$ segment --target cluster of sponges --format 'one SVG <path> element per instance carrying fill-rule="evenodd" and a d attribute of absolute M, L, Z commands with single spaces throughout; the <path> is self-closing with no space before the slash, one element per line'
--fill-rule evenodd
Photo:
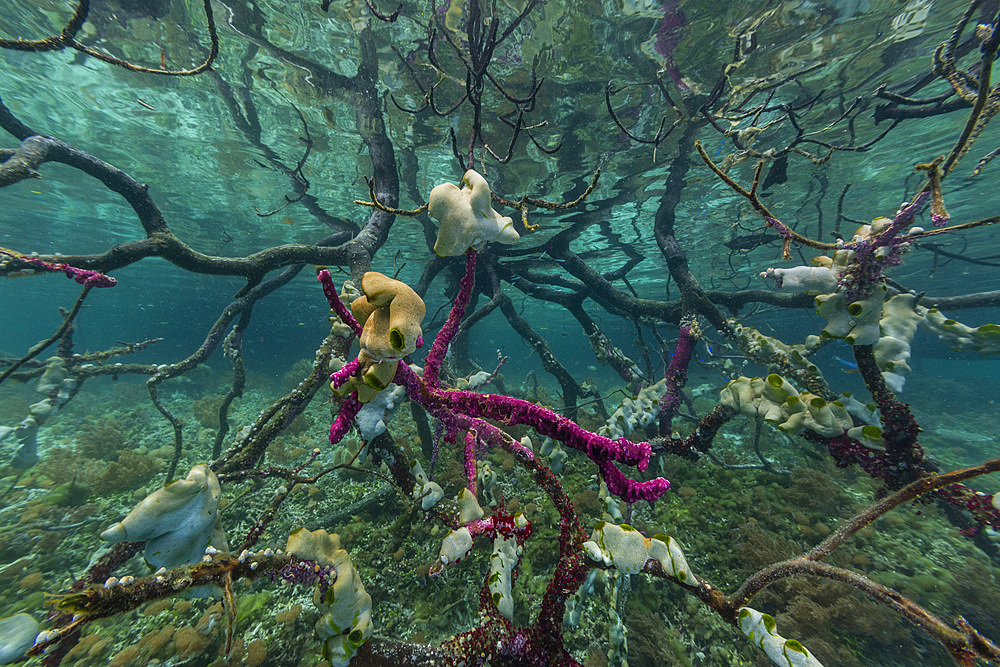
<path fill-rule="evenodd" d="M 122 521 L 111 526 L 100 534 L 101 539 L 113 543 L 125 541 L 145 541 L 145 559 L 153 569 L 168 568 L 198 562 L 210 546 L 221 552 L 228 551 L 228 544 L 218 513 L 221 488 L 217 477 L 207 464 L 193 466 L 185 479 L 173 481 L 158 489 L 137 504 Z"/>
<path fill-rule="evenodd" d="M 800 266 L 788 268 L 769 268 L 760 276 L 773 280 L 779 288 L 814 294 L 818 313 L 828 322 L 822 333 L 824 337 L 844 339 L 849 345 L 875 345 L 876 360 L 886 382 L 895 391 L 901 390 L 909 373 L 910 345 L 917 325 L 930 330 L 955 350 L 974 350 L 985 356 L 1000 353 L 1000 326 L 988 324 L 973 328 L 946 317 L 935 309 L 928 309 L 915 304 L 915 295 L 899 294 L 888 299 L 885 284 L 876 284 L 865 297 L 850 299 L 842 284 L 856 258 L 855 250 L 840 248 L 830 256 L 813 257 L 813 266 Z M 878 218 L 870 224 L 859 227 L 852 240 L 856 243 L 863 242 L 885 230 L 892 222 L 886 218 Z M 889 246 L 876 250 L 876 258 L 890 252 Z M 913 227 L 908 233 L 919 231 L 920 227 Z"/>
<path fill-rule="evenodd" d="M 941 341 L 947 343 L 955 351 L 975 351 L 984 356 L 990 356 L 1000 353 L 1000 325 L 992 324 L 986 324 L 973 328 L 945 316 L 936 309 L 932 308 L 926 311 L 926 317 L 923 323 L 926 328 L 936 334 Z"/>
<path fill-rule="evenodd" d="M 784 667 L 823 667 L 821 662 L 817 659 L 799 642 L 793 639 L 786 639 L 776 633 L 776 623 L 773 617 L 750 608 L 744 607 L 739 610 L 738 621 L 739 628 L 748 638 L 750 642 L 762 649 L 774 664 Z"/>
<path fill-rule="evenodd" d="M 495 241 L 505 244 L 514 244 L 519 238 L 511 218 L 502 216 L 492 208 L 492 194 L 486 179 L 474 170 L 467 170 L 463 176 L 460 188 L 452 183 L 441 184 L 432 189 L 429 198 L 428 212 L 439 222 L 439 231 L 434 247 L 435 254 L 442 257 L 461 255 L 470 249 L 480 251 L 488 242 Z"/>
<path fill-rule="evenodd" d="M 583 543 L 584 551 L 592 560 L 603 563 L 607 566 L 613 565 L 618 571 L 627 574 L 634 574 L 640 572 L 649 560 L 653 560 L 660 564 L 664 572 L 684 583 L 697 584 L 697 579 L 688 564 L 680 546 L 672 537 L 660 533 L 648 538 L 628 524 L 617 525 L 601 521 L 597 524 L 590 540 Z"/>
<path fill-rule="evenodd" d="M 334 667 L 346 667 L 359 649 L 370 637 L 373 629 L 371 617 L 372 600 L 352 563 L 346 550 L 342 548 L 338 534 L 329 534 L 326 530 L 309 531 L 302 527 L 289 535 L 286 551 L 290 556 L 315 562 L 322 567 L 332 567 L 336 572 L 336 581 L 324 591 L 318 584 L 313 595 L 313 602 L 323 614 L 315 626 L 316 633 L 323 641 L 323 657 Z"/>
<path fill-rule="evenodd" d="M 928 330 L 956 351 L 975 351 L 984 356 L 1000 354 L 1000 326 L 993 324 L 985 324 L 978 327 L 970 327 L 946 316 L 935 308 L 928 309 L 915 303 L 917 296 L 907 293 L 895 295 L 884 302 L 880 323 L 881 335 L 874 350 L 877 363 L 887 384 L 895 391 L 901 391 L 906 378 L 910 373 L 911 342 L 918 326 Z"/>
<path fill-rule="evenodd" d="M 606 424 L 600 427 L 596 433 L 614 440 L 623 437 L 628 437 L 634 430 L 651 424 L 657 417 L 660 411 L 660 401 L 666 394 L 668 390 L 665 378 L 656 383 L 642 388 L 635 397 L 626 397 L 619 406 L 610 416 Z"/>
<path fill-rule="evenodd" d="M 491 599 L 500 614 L 512 622 L 514 607 L 512 591 L 513 572 L 524 549 L 518 543 L 516 534 L 524 531 L 530 524 L 521 512 L 514 514 L 507 535 L 496 529 L 495 517 L 481 521 L 484 513 L 474 494 L 467 489 L 462 489 L 457 499 L 460 508 L 459 521 L 465 525 L 448 533 L 442 541 L 438 562 L 432 568 L 433 575 L 439 573 L 445 565 L 459 561 L 470 553 L 474 544 L 474 536 L 494 531 L 493 549 L 490 558 L 490 571 L 487 581 Z"/>
<path fill-rule="evenodd" d="M 762 275 L 772 279 L 781 287 L 807 292 L 819 292 L 815 299 L 818 313 L 828 321 L 822 333 L 829 338 L 842 338 L 850 345 L 875 345 L 875 357 L 884 379 L 891 389 L 900 392 L 910 371 L 911 343 L 917 326 L 929 330 L 955 350 L 977 352 L 984 356 L 1000 354 L 1000 325 L 986 324 L 973 328 L 947 317 L 934 308 L 929 309 L 915 304 L 916 296 L 908 293 L 898 294 L 886 299 L 887 291 L 884 285 L 877 285 L 867 297 L 847 303 L 846 293 L 838 288 L 837 281 L 853 251 L 837 250 L 833 259 L 822 257 L 815 258 L 822 266 L 769 269 Z M 788 359 L 792 368 L 780 370 L 785 374 L 794 368 L 794 378 L 801 383 L 809 376 L 819 377 L 819 370 L 794 346 L 783 349 L 783 343 L 760 334 L 751 328 L 733 324 L 733 330 L 741 342 L 740 347 L 752 360 L 769 365 L 773 359 Z M 821 342 L 818 337 L 810 336 L 806 340 L 805 351 Z"/>
<path fill-rule="evenodd" d="M 357 391 L 360 403 L 367 403 L 390 384 L 396 372 L 399 360 L 415 351 L 422 343 L 421 324 L 426 313 L 425 303 L 414 290 L 404 283 L 377 272 L 366 272 L 360 282 L 363 294 L 351 303 L 351 313 L 363 328 L 360 340 L 361 349 L 358 355 L 359 370 L 339 387 L 333 387 L 335 393 L 342 395 Z"/>
<path fill-rule="evenodd" d="M 916 304 L 916 295 L 909 293 L 897 294 L 885 300 L 885 287 L 877 287 L 870 296 L 843 308 L 843 292 L 817 297 L 821 312 L 829 308 L 827 333 L 845 336 L 850 344 L 873 344 L 876 362 L 887 385 L 894 391 L 902 390 L 906 377 L 910 374 L 911 342 L 918 327 L 925 328 L 956 350 L 975 351 L 984 356 L 1000 354 L 1000 325 L 986 324 L 973 328 L 947 317 L 934 308 L 929 309 Z M 789 365 L 781 373 L 789 373 L 801 385 L 816 389 L 811 383 L 823 380 L 819 370 L 805 355 L 824 341 L 815 335 L 807 337 L 805 345 L 787 345 L 776 339 L 761 334 L 752 328 L 733 323 L 731 330 L 736 336 L 742 350 L 753 360 L 764 365 Z M 868 433 L 864 437 L 869 439 L 873 433 Z"/>
<path fill-rule="evenodd" d="M 76 388 L 77 380 L 69 375 L 65 367 L 65 360 L 57 356 L 47 358 L 45 370 L 37 382 L 35 388 L 37 392 L 47 397 L 30 405 L 28 409 L 28 415 L 14 427 L 0 425 L 0 442 L 4 441 L 13 436 L 19 444 L 10 462 L 15 470 L 26 470 L 38 462 L 37 445 L 37 430 L 68 401 Z"/>
<path fill-rule="evenodd" d="M 876 284 L 865 297 L 848 299 L 848 292 L 840 285 L 856 258 L 856 251 L 846 248 L 834 250 L 833 256 L 819 256 L 812 259 L 813 266 L 801 266 L 789 268 L 769 268 L 760 276 L 773 280 L 779 288 L 814 294 L 818 313 L 828 321 L 822 332 L 825 336 L 844 339 L 849 345 L 874 345 L 880 337 L 879 322 L 882 316 L 882 305 L 886 295 L 885 285 Z M 882 232 L 893 223 L 890 219 L 881 217 L 857 229 L 853 238 L 853 243 L 862 243 Z M 892 250 L 887 246 L 874 251 L 876 260 L 888 255 Z M 908 232 L 918 232 L 921 228 L 915 227 Z M 898 247 L 905 249 L 908 244 L 902 244 Z"/>
<path fill-rule="evenodd" d="M 780 340 L 762 333 L 752 326 L 743 325 L 735 319 L 728 319 L 727 328 L 740 349 L 750 360 L 775 372 L 791 377 L 802 386 L 807 387 L 815 393 L 825 393 L 826 383 L 819 368 L 808 359 L 818 349 L 829 341 L 816 335 L 807 336 L 803 344 L 787 344 Z"/>
<path fill-rule="evenodd" d="M 770 374 L 765 379 L 741 377 L 731 381 L 720 391 L 720 403 L 746 416 L 763 419 L 774 424 L 785 433 L 797 434 L 806 429 L 827 437 L 835 437 L 843 434 L 845 430 L 852 428 L 853 422 L 844 404 L 840 400 L 830 401 L 809 392 L 800 392 L 789 382 L 777 374 Z"/>
<path fill-rule="evenodd" d="M 827 326 L 823 329 L 822 334 L 834 338 L 841 338 L 850 345 L 874 345 L 880 337 L 880 322 L 887 290 L 884 285 L 876 285 L 869 296 L 847 303 L 846 293 L 842 291 L 830 294 L 820 295 L 815 298 L 817 313 L 827 320 Z"/>

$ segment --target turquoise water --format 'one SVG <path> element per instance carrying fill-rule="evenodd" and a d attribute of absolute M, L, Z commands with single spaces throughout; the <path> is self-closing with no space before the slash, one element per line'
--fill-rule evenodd
<path fill-rule="evenodd" d="M 325 664 L 414 664 L 752 665 L 803 645 L 825 665 L 950 665 L 939 638 L 961 616 L 986 637 L 1000 637 L 994 477 L 973 476 L 960 499 L 941 493 L 902 504 L 856 532 L 824 559 L 838 575 L 780 577 L 749 601 L 724 600 L 754 573 L 814 548 L 874 502 L 912 482 L 996 457 L 997 342 L 1000 282 L 992 225 L 892 239 L 858 228 L 913 201 L 929 180 L 915 165 L 947 159 L 941 191 L 953 227 L 993 217 L 998 164 L 983 161 L 1000 143 L 991 95 L 962 160 L 955 148 L 971 118 L 998 8 L 996 1 L 689 1 L 403 2 L 394 21 L 390 2 L 238 2 L 185 0 L 17 1 L 0 6 L 0 57 L 0 276 L 0 394 L 0 659 L 18 660 L 39 632 L 57 629 L 47 661 L 78 665 Z M 443 218 L 430 191 L 443 183 L 459 184 L 467 168 L 480 173 L 495 197 L 490 204 L 521 238 L 508 246 L 479 198 L 478 257 L 470 303 L 439 376 L 380 414 L 389 430 L 359 424 L 331 445 L 328 429 L 362 380 L 335 394 L 325 379 L 360 352 L 352 334 L 336 329 L 315 270 L 327 266 L 338 291 L 348 278 L 378 301 L 361 277 L 370 270 L 392 278 L 396 313 L 416 289 L 427 315 L 399 314 L 408 362 L 424 368 L 464 277 L 463 251 L 442 259 L 432 252 Z M 652 444 L 649 468 L 621 459 L 616 467 L 633 480 L 670 479 L 670 491 L 628 504 L 604 482 L 609 475 L 546 415 L 530 423 L 505 399 L 457 399 L 457 390 L 512 397 L 574 418 L 587 432 Z M 475 478 L 487 527 L 472 552 L 435 574 L 454 529 L 470 466 L 492 469 L 496 483 Z M 128 535 L 135 548 L 110 568 L 93 568 L 112 543 L 100 537 L 151 494 L 160 501 L 184 487 L 174 513 Z M 356 576 L 365 591 L 319 606 L 300 562 L 320 563 L 324 586 Z M 698 330 L 673 419 L 660 416 L 677 375 L 666 370 L 693 320 Z M 285 543 L 301 527 L 338 534 L 349 564 Z M 116 286 L 88 289 L 21 258 L 29 255 L 114 276 Z M 737 616 L 743 606 L 774 616 L 777 635 L 754 647 Z M 734 400 L 739 377 L 790 380 L 782 395 Z M 600 523 L 633 526 L 653 542 L 631 538 L 596 558 Z M 820 287 L 794 282 L 818 255 L 835 266 Z M 724 423 L 709 443 L 692 449 L 688 438 L 718 413 Z M 670 570 L 665 534 L 681 546 L 690 570 Z M 552 607 L 553 578 L 565 572 L 569 611 Z M 864 374 L 864 353 L 844 339 L 863 333 L 879 367 Z M 795 232 L 788 261 L 769 215 Z M 872 320 L 850 309 L 885 288 Z M 860 466 L 844 452 L 857 445 L 886 466 Z M 378 199 L 401 214 L 373 211 L 366 180 L 375 174 Z M 76 10 L 82 22 L 48 47 L 24 42 L 61 34 Z M 847 255 L 876 239 L 892 257 Z M 337 649 L 353 629 L 364 639 L 337 663 Z M 869 580 L 907 598 L 899 613 Z M 539 483 L 539 466 L 552 466 L 561 491 Z M 472 423 L 481 441 L 468 461 L 463 440 Z M 769 269 L 790 270 L 781 289 L 760 275 Z M 695 141 L 734 183 L 725 183 L 697 153 Z M 342 632 L 329 630 L 330 609 L 350 617 Z M 816 294 L 846 301 L 816 313 Z M 190 547 L 163 561 L 163 542 Z M 882 378 L 909 410 L 873 386 Z M 930 205 L 912 223 L 932 230 Z M 533 525 L 529 535 L 509 518 L 519 512 Z M 947 42 L 965 13 L 969 20 L 951 47 Z M 424 346 L 414 349 L 411 326 L 420 325 Z M 45 145 L 47 158 L 30 162 L 34 145 Z M 424 508 L 436 485 L 444 497 Z M 23 178 L 22 160 L 41 178 Z"/>

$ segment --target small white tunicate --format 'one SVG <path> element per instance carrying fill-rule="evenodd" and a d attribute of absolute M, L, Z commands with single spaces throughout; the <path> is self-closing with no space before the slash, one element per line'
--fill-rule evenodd
<path fill-rule="evenodd" d="M 38 644 L 46 642 L 59 636 L 58 630 L 44 630 L 37 635 L 35 640 L 35 644 Z"/>

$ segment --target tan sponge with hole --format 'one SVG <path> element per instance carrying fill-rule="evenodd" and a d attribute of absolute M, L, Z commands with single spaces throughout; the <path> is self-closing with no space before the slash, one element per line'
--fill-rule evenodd
<path fill-rule="evenodd" d="M 352 314 L 363 327 L 360 343 L 369 356 L 378 361 L 400 359 L 416 350 L 418 338 L 422 335 L 421 324 L 426 312 L 425 304 L 413 289 L 404 283 L 377 272 L 366 272 L 361 281 L 361 288 L 364 295 L 351 303 Z"/>

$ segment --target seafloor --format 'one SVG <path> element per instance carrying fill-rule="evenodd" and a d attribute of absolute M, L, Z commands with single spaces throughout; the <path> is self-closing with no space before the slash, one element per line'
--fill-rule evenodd
<path fill-rule="evenodd" d="M 158 484 L 173 451 L 170 428 L 152 407 L 140 381 L 103 379 L 67 406 L 43 437 L 44 460 L 24 475 L 5 477 L 0 546 L 4 560 L 1 615 L 39 612 L 48 596 L 80 575 L 101 543 L 97 536 Z M 857 471 L 837 468 L 829 459 L 781 437 L 768 439 L 764 453 L 790 473 L 778 476 L 760 469 L 728 470 L 714 464 L 686 465 L 666 461 L 676 491 L 654 504 L 634 505 L 631 523 L 649 535 L 667 529 L 682 542 L 693 570 L 730 589 L 756 569 L 807 550 L 871 501 L 880 485 Z M 300 526 L 328 526 L 337 530 L 372 595 L 379 635 L 435 643 L 467 628 L 476 611 L 487 553 L 477 553 L 439 578 L 426 576 L 445 531 L 415 519 L 390 485 L 364 474 L 336 472 L 307 488 L 297 488 L 259 546 L 283 547 L 285 534 Z M 264 664 L 249 656 L 266 654 L 269 665 L 322 665 L 311 629 L 318 617 L 309 589 L 259 582 L 238 591 L 236 641 L 248 657 L 243 663 L 218 657 L 226 642 L 221 604 L 210 599 L 167 599 L 91 626 L 66 660 L 71 665 L 139 665 L 154 657 L 165 664 Z M 920 602 L 943 619 L 962 615 L 987 636 L 1000 635 L 1000 571 L 930 503 L 902 507 L 863 530 L 830 561 L 854 569 Z M 838 583 L 796 578 L 765 591 L 759 604 L 773 612 L 786 636 L 794 636 L 829 664 L 947 664 L 946 653 L 887 610 Z M 664 583 L 634 577 L 624 616 L 631 665 L 759 664 L 758 652 L 693 598 Z M 976 410 L 979 392 L 996 386 L 996 379 L 973 386 L 965 379 L 921 381 L 913 379 L 912 395 L 949 398 L 913 402 L 929 427 L 922 440 L 948 470 L 988 457 L 997 416 Z M 558 516 L 510 456 L 493 453 L 487 458 L 512 509 L 531 515 L 536 534 L 526 548 L 515 593 L 517 619 L 528 620 L 552 572 Z M 228 388 L 226 375 L 205 369 L 190 375 L 165 401 L 191 424 L 190 441 L 181 469 L 202 461 L 217 428 L 213 408 Z M 300 464 L 314 446 L 327 450 L 314 465 L 318 468 L 334 459 L 326 439 L 330 408 L 317 401 L 269 447 L 267 461 L 277 465 Z M 595 594 L 583 598 L 581 625 L 566 632 L 567 644 L 585 665 L 606 665 L 608 592 L 599 585 Z M 270 486 L 259 482 L 226 487 L 222 515 L 231 535 L 244 534 L 270 501 Z M 571 455 L 562 478 L 584 525 L 596 523 L 604 513 L 591 463 Z M 291 389 L 300 377 L 293 370 L 282 381 L 261 377 L 230 415 L 235 425 L 251 422 L 276 393 Z M 724 461 L 746 463 L 751 431 L 743 424 L 722 433 L 718 455 Z M 0 388 L 0 421 L 19 415 L 35 393 L 29 386 Z M 452 459 L 439 465 L 435 479 L 446 489 L 464 485 L 461 461 Z M 402 443 L 415 443 L 417 434 L 406 410 L 399 411 L 392 429 Z M 707 390 L 694 406 L 708 409 L 716 402 Z M 600 422 L 585 412 L 580 423 L 596 428 Z M 137 561 L 127 571 L 141 577 L 147 570 Z M 554 397 L 543 388 L 538 401 L 547 405 Z M 693 377 L 694 394 L 709 378 Z"/>

